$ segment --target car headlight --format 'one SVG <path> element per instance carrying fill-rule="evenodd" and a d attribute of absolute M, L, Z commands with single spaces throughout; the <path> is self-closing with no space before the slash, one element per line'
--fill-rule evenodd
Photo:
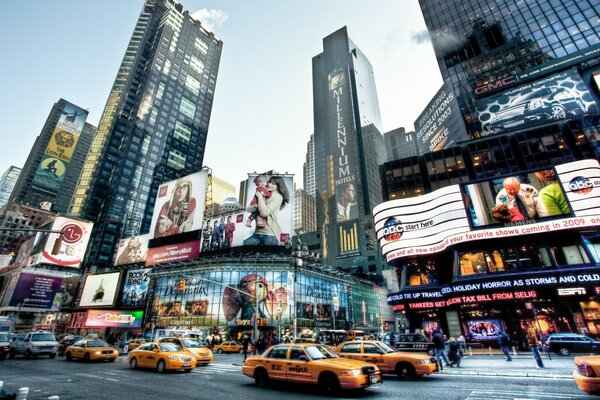
<path fill-rule="evenodd" d="M 361 375 L 361 371 L 359 370 L 343 370 L 340 372 L 340 376 L 357 376 Z"/>
<path fill-rule="evenodd" d="M 96 350 L 95 355 L 100 355 L 103 353 L 101 351 L 97 351 Z"/>
<path fill-rule="evenodd" d="M 170 360 L 174 360 L 175 361 L 179 360 L 179 358 L 175 356 L 168 356 L 169 361 Z"/>
<path fill-rule="evenodd" d="M 38 346 L 34 345 L 32 347 L 33 350 L 37 350 L 40 348 Z"/>
<path fill-rule="evenodd" d="M 419 364 L 431 364 L 431 360 L 429 359 L 425 359 L 423 360 L 417 360 L 416 363 Z"/>

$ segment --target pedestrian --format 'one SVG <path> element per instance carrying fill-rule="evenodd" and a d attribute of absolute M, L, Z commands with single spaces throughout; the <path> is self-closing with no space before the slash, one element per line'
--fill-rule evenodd
<path fill-rule="evenodd" d="M 440 329 L 436 329 L 433 331 L 432 340 L 434 344 L 435 357 L 439 364 L 441 369 L 444 369 L 441 363 L 442 359 L 445 363 L 445 366 L 450 366 L 450 362 L 446 354 L 446 343 L 444 337 Z"/>
<path fill-rule="evenodd" d="M 527 343 L 529 347 L 533 354 L 535 360 L 537 364 L 537 369 L 541 369 L 545 368 L 541 356 L 539 349 L 540 343 L 539 336 L 536 329 L 534 327 L 530 327 L 527 332 Z"/>
<path fill-rule="evenodd" d="M 390 347 L 392 347 L 395 351 L 395 334 L 393 331 L 390 335 L 389 341 Z"/>
<path fill-rule="evenodd" d="M 242 348 L 244 357 L 244 361 L 246 360 L 248 351 L 249 344 L 249 340 L 248 336 L 245 336 L 242 342 Z"/>
<path fill-rule="evenodd" d="M 257 354 L 261 355 L 265 349 L 265 342 L 262 335 L 261 335 L 257 340 L 255 345 Z"/>
<path fill-rule="evenodd" d="M 497 340 L 500 347 L 506 358 L 506 361 L 512 361 L 512 358 L 510 354 L 510 339 L 507 334 L 507 333 L 503 331 L 499 331 Z"/>
<path fill-rule="evenodd" d="M 460 333 L 456 340 L 459 344 L 460 348 L 463 353 L 466 351 L 466 340 L 464 336 Z"/>
<path fill-rule="evenodd" d="M 451 362 L 448 366 L 453 367 L 456 365 L 457 368 L 460 368 L 461 360 L 463 356 L 462 351 L 460 347 L 460 343 L 452 337 L 449 339 L 448 352 L 448 357 Z"/>

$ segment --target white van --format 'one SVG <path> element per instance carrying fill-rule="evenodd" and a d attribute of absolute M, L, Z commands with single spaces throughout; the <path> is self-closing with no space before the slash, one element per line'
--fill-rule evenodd
<path fill-rule="evenodd" d="M 188 337 L 197 339 L 201 339 L 202 335 L 195 331 L 184 329 L 161 329 L 163 328 L 154 330 L 154 336 L 153 341 L 156 341 L 161 338 L 166 337 Z"/>

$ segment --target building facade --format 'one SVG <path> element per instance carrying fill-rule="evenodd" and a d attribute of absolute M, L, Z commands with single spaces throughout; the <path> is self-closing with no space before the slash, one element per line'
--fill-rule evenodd
<path fill-rule="evenodd" d="M 156 191 L 159 183 L 202 169 L 202 164 L 222 46 L 222 42 L 206 29 L 176 2 L 169 0 L 146 2 L 141 13 L 126 51 L 100 121 L 98 132 L 84 166 L 84 171 L 70 209 L 71 215 L 95 221 L 94 232 L 87 263 L 102 268 L 110 267 L 118 237 L 135 235 L 149 230 Z"/>
<path fill-rule="evenodd" d="M 405 128 L 401 127 L 384 133 L 384 140 L 387 159 L 386 161 L 390 161 L 415 156 L 419 154 L 418 149 L 414 135 L 414 132 L 406 132 Z"/>
<path fill-rule="evenodd" d="M 314 198 L 316 193 L 315 178 L 316 180 L 315 167 L 315 162 L 314 135 L 311 135 L 307 146 L 306 159 L 303 166 L 303 188 L 308 194 Z"/>
<path fill-rule="evenodd" d="M 5 171 L 0 179 L 0 208 L 7 204 L 20 174 L 22 170 L 20 167 L 11 166 Z"/>
<path fill-rule="evenodd" d="M 373 70 L 368 60 L 352 39 L 345 26 L 323 39 L 323 52 L 313 58 L 314 151 L 316 196 L 318 213 L 317 219 L 321 237 L 323 258 L 328 264 L 338 266 L 352 272 L 365 272 L 380 273 L 382 268 L 377 248 L 373 238 L 370 214 L 372 207 L 381 201 L 381 191 L 377 166 L 386 159 L 381 130 L 381 120 Z"/>
<path fill-rule="evenodd" d="M 314 232 L 317 230 L 316 217 L 316 203 L 315 198 L 311 196 L 303 189 L 297 189 L 295 192 L 294 201 L 293 224 L 294 232 Z"/>

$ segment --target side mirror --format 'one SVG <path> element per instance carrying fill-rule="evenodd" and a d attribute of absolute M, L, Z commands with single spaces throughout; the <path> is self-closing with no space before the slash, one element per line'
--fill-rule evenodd
<path fill-rule="evenodd" d="M 303 355 L 301 355 L 298 359 L 301 361 L 308 362 L 309 360 L 307 356 Z"/>

